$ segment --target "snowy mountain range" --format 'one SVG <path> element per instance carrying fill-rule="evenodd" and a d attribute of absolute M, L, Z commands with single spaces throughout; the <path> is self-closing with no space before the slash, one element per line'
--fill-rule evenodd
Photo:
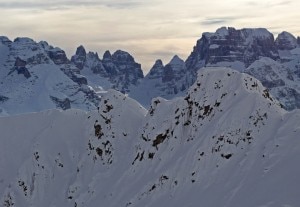
<path fill-rule="evenodd" d="M 118 50 L 113 53 L 106 51 L 101 60 L 96 52 L 87 52 L 83 46 L 79 46 L 75 54 L 69 60 L 60 48 L 54 47 L 43 41 L 37 42 L 28 38 L 16 38 L 13 42 L 6 37 L 0 37 L 0 116 L 40 111 L 54 108 L 65 109 L 74 108 L 86 110 L 92 110 L 98 107 L 101 95 L 111 88 L 127 94 L 141 103 L 144 107 L 149 108 L 153 98 L 160 97 L 168 99 L 185 96 L 190 86 L 195 82 L 198 72 L 204 68 L 215 67 L 229 67 L 235 70 L 249 74 L 260 80 L 275 98 L 279 100 L 283 107 L 289 111 L 300 107 L 300 39 L 287 32 L 280 33 L 276 39 L 268 30 L 262 28 L 256 29 L 239 29 L 222 27 L 214 33 L 203 33 L 190 55 L 185 61 L 175 55 L 170 62 L 164 65 L 161 60 L 157 60 L 148 74 L 144 77 L 141 67 L 128 52 Z"/>
<path fill-rule="evenodd" d="M 97 54 L 91 52 L 87 54 L 82 46 L 78 48 L 76 54 L 69 60 L 66 56 L 65 52 L 59 48 L 54 47 L 43 41 L 38 43 L 31 39 L 27 38 L 16 38 L 13 42 L 6 37 L 0 37 L 0 81 L 1 86 L 0 91 L 0 115 L 5 115 L 18 114 L 28 112 L 33 112 L 56 108 L 65 109 L 74 108 L 86 110 L 92 110 L 97 108 L 100 100 L 98 92 L 108 91 L 111 87 L 125 93 L 131 85 L 137 84 L 138 80 L 144 77 L 141 69 L 141 65 L 135 62 L 133 58 L 129 53 L 119 50 L 112 55 L 107 51 L 104 55 L 103 61 L 100 61 Z"/>
<path fill-rule="evenodd" d="M 183 95 L 186 91 L 195 81 L 198 71 L 205 67 L 212 67 L 216 66 L 223 67 L 229 67 L 236 70 L 253 75 L 263 83 L 263 85 L 269 89 L 271 94 L 280 101 L 285 109 L 290 110 L 300 107 L 299 103 L 300 97 L 300 38 L 296 38 L 288 32 L 281 32 L 275 40 L 272 33 L 267 30 L 262 28 L 256 29 L 239 29 L 222 27 L 214 33 L 204 33 L 197 43 L 190 55 L 181 67 L 172 67 L 172 62 L 179 57 L 174 57 L 166 67 L 161 67 L 160 61 L 156 62 L 150 72 L 141 82 L 141 84 L 134 88 L 130 94 L 134 98 L 146 106 L 150 104 L 152 98 L 159 96 L 169 99 L 169 98 Z M 145 94 L 148 94 L 148 99 L 145 99 Z"/>
<path fill-rule="evenodd" d="M 171 206 L 178 207 L 187 206 L 191 207 L 198 206 L 251 207 L 255 206 L 272 207 L 278 206 L 295 207 L 300 203 L 299 191 L 300 179 L 300 169 L 297 164 L 300 154 L 300 111 L 286 112 L 259 81 L 250 75 L 227 68 L 211 68 L 201 69 L 196 80 L 185 96 L 169 100 L 158 98 L 153 99 L 149 110 L 144 109 L 139 103 L 127 96 L 114 90 L 110 90 L 102 96 L 98 110 L 88 112 L 72 109 L 65 111 L 53 110 L 0 118 L 0 191 L 1 205 L 7 207 L 47 206 L 51 207 L 66 206 L 75 207 L 92 206 L 132 207 L 137 206 L 160 207 Z M 172 68 L 183 63 L 176 57 L 171 63 Z M 170 66 L 164 66 L 158 61 L 157 68 Z"/>
<path fill-rule="evenodd" d="M 28 38 L 16 38 L 13 42 L 5 37 L 0 37 L 0 115 L 15 114 L 30 112 L 41 111 L 46 109 L 57 108 L 65 109 L 74 108 L 78 108 L 86 110 L 96 109 L 99 101 L 99 97 L 87 84 L 86 78 L 81 75 L 79 69 L 72 64 L 67 58 L 64 51 L 58 48 L 53 47 L 44 42 L 36 42 Z"/>

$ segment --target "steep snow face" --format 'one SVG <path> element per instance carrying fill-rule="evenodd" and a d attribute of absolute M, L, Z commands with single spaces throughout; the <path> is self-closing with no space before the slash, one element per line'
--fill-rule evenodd
<path fill-rule="evenodd" d="M 146 107 L 149 107 L 153 98 L 160 96 L 166 98 L 173 98 L 179 96 L 183 96 L 186 92 L 187 87 L 193 83 L 188 82 L 192 79 L 190 76 L 191 74 L 186 70 L 185 62 L 176 55 L 172 59 L 168 64 L 164 66 L 161 60 L 157 60 L 150 71 L 145 78 L 141 80 L 140 84 L 131 88 L 129 95 L 133 98 L 137 100 Z"/>
<path fill-rule="evenodd" d="M 100 100 L 95 94 L 86 84 L 86 79 L 78 74 L 79 69 L 71 65 L 65 54 L 61 49 L 50 46 L 45 42 L 36 43 L 32 39 L 26 38 L 16 38 L 13 43 L 3 36 L 0 42 L 0 48 L 1 52 L 0 59 L 0 81 L 1 85 L 0 90 L 0 111 L 1 115 L 40 111 L 47 109 L 56 108 L 67 109 L 73 107 L 87 110 L 94 109 Z"/>
<path fill-rule="evenodd" d="M 124 51 L 117 50 L 112 56 L 109 51 L 104 52 L 103 60 L 100 60 L 97 53 L 89 52 L 87 55 L 83 46 L 79 46 L 77 49 L 76 54 L 72 56 L 71 60 L 77 67 L 81 69 L 80 73 L 87 77 L 88 83 L 91 86 L 96 90 L 107 90 L 113 88 L 120 91 L 124 93 L 129 93 L 129 88 L 133 85 L 137 85 L 140 79 L 144 77 L 141 69 L 141 65 L 135 62 L 134 58 L 128 53 Z"/>
<path fill-rule="evenodd" d="M 99 206 L 99 202 L 89 205 L 89 201 L 98 196 L 111 197 L 104 187 L 114 184 L 116 180 L 120 178 L 128 167 L 128 163 L 133 159 L 128 152 L 133 151 L 134 142 L 137 135 L 137 131 L 146 112 L 138 103 L 115 91 L 110 91 L 103 96 L 101 107 L 97 110 L 89 113 L 72 109 L 65 111 L 52 110 L 38 113 L 0 118 L 1 138 L 0 186 L 1 206 L 28 206 L 33 205 L 42 206 Z"/>
<path fill-rule="evenodd" d="M 148 113 L 136 102 L 116 91 L 110 91 L 103 96 L 99 110 L 88 113 L 76 110 L 60 111 L 51 111 L 12 117 L 0 118 L 1 143 L 0 148 L 0 168 L 0 195 L 4 206 L 99 206 L 205 206 L 245 207 L 260 206 L 296 206 L 300 201 L 298 193 L 300 167 L 296 164 L 300 153 L 299 127 L 300 121 L 300 111 L 289 113 L 283 110 L 258 80 L 246 74 L 224 68 L 222 69 L 205 69 L 200 72 L 196 81 L 185 98 L 179 98 L 169 101 L 159 98 L 154 100 Z"/>
<path fill-rule="evenodd" d="M 299 152 L 299 140 L 297 136 L 298 127 L 295 123 L 300 123 L 299 111 L 293 114 L 286 113 L 281 109 L 260 82 L 251 76 L 230 70 L 208 69 L 202 71 L 186 97 L 170 101 L 159 98 L 154 100 L 148 114 L 140 135 L 141 140 L 137 147 L 136 157 L 133 163 L 132 175 L 130 181 L 133 185 L 126 195 L 130 194 L 129 206 L 262 206 L 288 205 L 293 206 L 300 200 L 293 192 L 297 189 L 292 183 L 300 169 L 288 160 Z M 282 194 L 279 186 L 289 186 L 286 193 Z M 143 187 L 137 187 L 139 183 L 144 183 Z M 300 183 L 298 177 L 294 183 Z M 289 154 L 290 146 L 293 152 Z M 297 160 L 294 156 L 293 161 Z"/>

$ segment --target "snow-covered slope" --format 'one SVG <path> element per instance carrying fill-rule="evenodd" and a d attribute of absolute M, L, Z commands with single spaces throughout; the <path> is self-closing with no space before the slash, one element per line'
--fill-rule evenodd
<path fill-rule="evenodd" d="M 211 68 L 202 70 L 186 97 L 169 101 L 159 98 L 153 100 L 148 114 L 137 102 L 115 91 L 110 91 L 102 98 L 99 110 L 88 113 L 76 110 L 60 111 L 49 111 L 18 116 L 0 118 L 1 143 L 0 148 L 0 195 L 4 206 L 117 206 L 159 206 L 208 206 L 243 207 L 262 206 L 266 207 L 285 206 L 297 206 L 300 202 L 298 187 L 300 183 L 298 162 L 300 154 L 300 141 L 299 137 L 300 113 L 297 109 L 292 113 L 284 111 L 257 79 L 230 69 Z"/>
<path fill-rule="evenodd" d="M 65 111 L 53 110 L 37 113 L 0 118 L 0 124 L 1 132 L 0 184 L 1 206 L 65 206 L 83 206 L 97 196 L 101 195 L 111 197 L 104 187 L 112 185 L 123 173 L 128 168 L 128 164 L 133 158 L 127 153 L 134 150 L 134 142 L 137 136 L 137 130 L 146 112 L 138 103 L 115 91 L 110 91 L 103 97 L 100 110 L 89 113 L 73 109 Z M 100 206 L 95 203 L 87 206 Z"/>
<path fill-rule="evenodd" d="M 33 112 L 55 108 L 67 109 L 72 107 L 87 110 L 95 109 L 98 104 L 99 100 L 94 91 L 89 88 L 86 84 L 86 79 L 78 73 L 79 69 L 71 65 L 65 54 L 61 49 L 52 47 L 45 42 L 36 42 L 28 38 L 17 38 L 12 42 L 6 37 L 0 37 L 0 115 L 25 113 L 26 112 Z"/>

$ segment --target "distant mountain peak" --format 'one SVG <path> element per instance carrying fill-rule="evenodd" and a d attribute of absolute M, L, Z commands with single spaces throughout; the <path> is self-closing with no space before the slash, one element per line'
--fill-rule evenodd
<path fill-rule="evenodd" d="M 76 55 L 82 56 L 86 56 L 86 52 L 85 48 L 81 45 L 78 47 L 77 47 L 76 51 Z"/>
<path fill-rule="evenodd" d="M 292 34 L 285 31 L 284 31 L 277 35 L 279 36 L 277 37 L 275 42 L 278 48 L 278 49 L 283 50 L 289 50 L 293 49 L 297 47 L 297 41 L 296 36 L 295 38 Z"/>
<path fill-rule="evenodd" d="M 134 60 L 133 56 L 132 56 L 127 52 L 122 50 L 118 50 L 116 51 L 112 54 L 112 58 L 116 61 L 125 62 L 134 62 Z"/>
<path fill-rule="evenodd" d="M 168 63 L 171 64 L 182 64 L 184 62 L 178 55 L 174 55 L 170 62 Z"/>
<path fill-rule="evenodd" d="M 163 63 L 161 59 L 157 59 L 154 64 L 153 67 L 156 66 L 163 66 Z"/>
<path fill-rule="evenodd" d="M 33 39 L 26 37 L 18 37 L 16 38 L 15 38 L 13 42 L 24 43 L 31 43 L 35 44 L 36 43 Z"/>
<path fill-rule="evenodd" d="M 112 58 L 112 56 L 109 50 L 106 50 L 103 55 L 103 60 L 110 59 Z"/>

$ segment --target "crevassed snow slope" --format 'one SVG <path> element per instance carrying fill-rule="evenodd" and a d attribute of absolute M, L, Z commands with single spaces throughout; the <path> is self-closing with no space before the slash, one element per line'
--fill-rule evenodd
<path fill-rule="evenodd" d="M 154 99 L 148 112 L 133 100 L 115 91 L 109 91 L 103 98 L 98 111 L 88 113 L 76 110 L 60 111 L 51 111 L 11 117 L 0 118 L 1 143 L 0 148 L 0 194 L 4 206 L 138 206 L 213 206 L 242 207 L 262 206 L 266 207 L 285 206 L 297 206 L 300 202 L 298 187 L 300 183 L 298 162 L 300 155 L 300 113 L 297 109 L 293 113 L 284 111 L 259 81 L 252 77 L 226 68 L 218 69 L 210 69 L 201 70 L 196 81 L 189 91 L 186 97 L 167 101 L 161 98 Z"/>

